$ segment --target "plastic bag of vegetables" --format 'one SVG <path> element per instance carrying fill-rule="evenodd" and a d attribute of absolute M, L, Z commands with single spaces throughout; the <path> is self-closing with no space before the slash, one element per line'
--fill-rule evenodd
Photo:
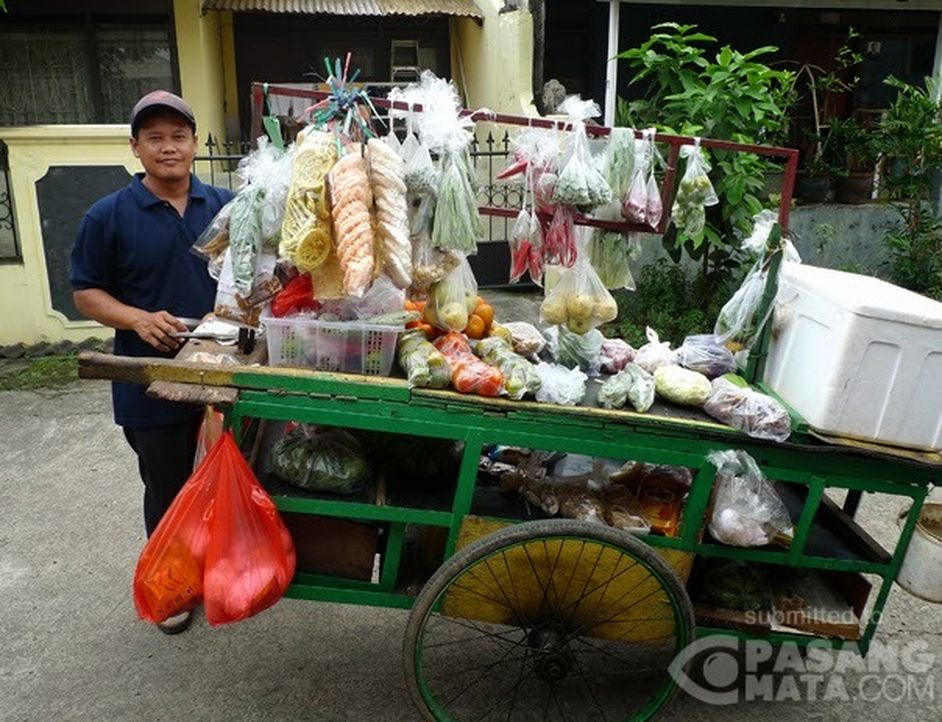
<path fill-rule="evenodd" d="M 586 372 L 590 377 L 599 375 L 602 363 L 601 352 L 605 338 L 599 330 L 593 329 L 583 334 L 572 333 L 565 325 L 547 330 L 551 354 L 556 362 L 568 368 L 577 367 Z"/>
<path fill-rule="evenodd" d="M 709 525 L 710 534 L 721 543 L 741 547 L 763 546 L 774 543 L 786 547 L 790 545 L 793 535 L 793 526 L 788 510 L 772 483 L 768 481 L 752 457 L 743 450 L 712 451 L 706 459 L 717 468 L 713 500 L 713 510 Z"/>
<path fill-rule="evenodd" d="M 716 205 L 719 201 L 708 175 L 711 168 L 700 147 L 700 137 L 695 137 L 693 146 L 685 145 L 680 148 L 680 157 L 688 159 L 685 172 L 679 184 L 672 210 L 671 219 L 680 233 L 690 238 L 698 238 L 702 236 L 705 226 L 705 208 Z"/>
<path fill-rule="evenodd" d="M 564 272 L 557 283 L 548 294 L 541 305 L 541 321 L 553 325 L 566 325 L 572 333 L 583 334 L 604 323 L 614 320 L 619 312 L 614 298 L 605 287 L 589 260 L 588 254 L 583 246 L 573 266 Z"/>
<path fill-rule="evenodd" d="M 719 313 L 714 328 L 714 333 L 718 342 L 738 350 L 750 348 L 766 319 L 757 318 L 768 275 L 767 271 L 762 269 L 761 259 L 747 275 L 740 287 L 723 307 Z"/>
<path fill-rule="evenodd" d="M 700 406 L 707 400 L 712 392 L 710 381 L 702 374 L 674 365 L 665 365 L 657 368 L 654 375 L 656 390 L 657 394 L 669 401 L 683 405 Z"/>
<path fill-rule="evenodd" d="M 654 372 L 659 366 L 677 364 L 676 351 L 671 350 L 669 342 L 661 342 L 656 332 L 647 326 L 645 330 L 648 343 L 639 348 L 633 361 L 650 373 Z"/>
<path fill-rule="evenodd" d="M 711 379 L 735 371 L 736 365 L 733 354 L 718 342 L 714 334 L 700 334 L 686 337 L 683 344 L 676 351 L 677 362 L 685 368 L 701 373 Z"/>
<path fill-rule="evenodd" d="M 621 127 L 612 128 L 602 161 L 601 171 L 612 192 L 613 198 L 620 203 L 628 192 L 633 174 L 635 158 L 635 138 L 633 129 Z"/>
<path fill-rule="evenodd" d="M 585 397 L 587 376 L 577 368 L 569 369 L 560 365 L 541 362 L 533 368 L 542 383 L 536 394 L 536 401 L 566 405 L 578 405 Z"/>
<path fill-rule="evenodd" d="M 534 371 L 531 363 L 521 356 L 514 352 L 510 343 L 504 339 L 496 336 L 483 339 L 477 343 L 474 349 L 476 355 L 488 364 L 500 370 L 504 379 L 504 388 L 510 398 L 516 400 L 523 398 L 527 394 L 533 395 L 539 390 L 541 383 L 539 378 Z"/>
<path fill-rule="evenodd" d="M 352 494 L 364 488 L 371 478 L 370 472 L 363 449 L 357 439 L 342 429 L 316 428 L 300 424 L 273 445 L 268 461 L 268 470 L 280 478 L 305 489 L 343 494 Z"/>
<path fill-rule="evenodd" d="M 526 322 L 508 322 L 501 325 L 510 332 L 514 351 L 522 356 L 536 360 L 537 356 L 546 346 L 546 340 L 537 328 L 531 324 Z"/>
<path fill-rule="evenodd" d="M 447 360 L 426 338 L 424 333 L 419 328 L 404 332 L 399 341 L 397 352 L 399 364 L 406 373 L 410 386 L 416 387 L 441 388 L 447 388 L 451 381 L 451 367 Z"/>
<path fill-rule="evenodd" d="M 443 173 L 437 191 L 437 201 L 431 236 L 433 244 L 438 248 L 445 250 L 455 250 L 472 254 L 476 252 L 478 240 L 484 235 L 484 225 L 478 209 L 476 194 L 468 168 L 459 151 L 448 150 L 442 160 Z"/>
<path fill-rule="evenodd" d="M 785 408 L 776 399 L 751 389 L 746 382 L 738 376 L 728 375 L 714 379 L 712 383 L 712 393 L 703 406 L 705 412 L 717 420 L 743 431 L 751 437 L 782 442 L 789 438 L 791 431 L 790 418 Z"/>
<path fill-rule="evenodd" d="M 657 164 L 663 162 L 655 143 L 656 130 L 652 128 L 641 131 L 643 136 L 635 145 L 636 150 L 633 173 L 628 192 L 622 200 L 622 216 L 627 221 L 657 227 L 663 214 L 663 205 L 655 173 Z"/>
<path fill-rule="evenodd" d="M 434 343 L 435 348 L 445 356 L 452 369 L 452 385 L 458 393 L 475 394 L 487 397 L 494 397 L 503 393 L 504 379 L 500 370 L 486 363 L 475 356 L 471 350 L 468 340 L 463 334 L 452 332 L 437 339 Z"/>
<path fill-rule="evenodd" d="M 591 264 L 598 274 L 600 279 L 607 289 L 623 289 L 636 290 L 636 285 L 628 262 L 637 260 L 641 253 L 641 245 L 637 233 L 624 234 L 599 228 L 592 236 L 588 249 Z"/>
<path fill-rule="evenodd" d="M 628 343 L 621 339 L 615 338 L 603 340 L 601 354 L 602 371 L 609 374 L 614 374 L 624 369 L 629 363 L 633 361 L 636 352 Z"/>
<path fill-rule="evenodd" d="M 425 320 L 432 325 L 443 330 L 459 332 L 464 331 L 468 324 L 469 317 L 477 304 L 477 284 L 466 258 L 461 258 L 457 266 L 438 283 L 432 287 L 429 300 L 425 308 Z"/>
<path fill-rule="evenodd" d="M 598 400 L 602 407 L 614 409 L 623 408 L 629 400 L 637 412 L 643 413 L 649 410 L 655 400 L 655 378 L 637 364 L 629 363 L 620 372 L 609 378 L 603 383 L 599 391 Z"/>
<path fill-rule="evenodd" d="M 612 199 L 612 192 L 605 179 L 593 163 L 585 126 L 585 120 L 602 114 L 595 101 L 582 99 L 577 95 L 567 97 L 559 107 L 559 112 L 567 114 L 572 122 L 572 134 L 561 164 L 554 192 L 554 199 L 557 203 L 586 209 L 607 203 Z"/>

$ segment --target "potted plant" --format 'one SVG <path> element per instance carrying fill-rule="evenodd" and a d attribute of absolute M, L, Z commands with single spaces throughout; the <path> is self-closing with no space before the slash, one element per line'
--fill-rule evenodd
<path fill-rule="evenodd" d="M 829 130 L 829 142 L 831 155 L 840 170 L 836 174 L 834 186 L 835 200 L 840 203 L 857 204 L 864 203 L 872 198 L 877 148 L 872 134 L 853 118 L 832 120 Z"/>
<path fill-rule="evenodd" d="M 831 135 L 828 128 L 823 128 L 817 132 L 806 132 L 810 144 L 805 150 L 804 160 L 797 179 L 796 196 L 802 203 L 824 203 L 833 197 L 834 182 L 835 176 L 843 172 L 840 164 L 835 163 L 833 152 L 831 146 Z"/>

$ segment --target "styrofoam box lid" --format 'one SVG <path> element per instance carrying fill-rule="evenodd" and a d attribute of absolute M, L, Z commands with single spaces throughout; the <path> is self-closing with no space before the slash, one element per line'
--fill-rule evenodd
<path fill-rule="evenodd" d="M 797 263 L 785 263 L 782 267 L 782 280 L 798 289 L 811 292 L 846 310 L 861 316 L 931 328 L 942 329 L 942 303 L 933 300 L 877 278 Z"/>

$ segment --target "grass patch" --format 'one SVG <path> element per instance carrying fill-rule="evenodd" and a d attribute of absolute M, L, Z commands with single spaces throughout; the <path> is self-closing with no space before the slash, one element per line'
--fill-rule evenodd
<path fill-rule="evenodd" d="M 59 387 L 70 383 L 78 379 L 78 369 L 77 354 L 56 355 L 12 360 L 0 360 L 0 390 L 31 390 L 50 387 Z"/>

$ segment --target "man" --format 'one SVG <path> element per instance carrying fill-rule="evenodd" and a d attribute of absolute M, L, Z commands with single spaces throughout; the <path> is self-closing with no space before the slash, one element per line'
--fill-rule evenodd
<path fill-rule="evenodd" d="M 116 355 L 172 357 L 181 344 L 172 334 L 187 328 L 179 317 L 200 318 L 213 309 L 216 288 L 204 261 L 189 251 L 193 243 L 233 193 L 203 184 L 190 172 L 197 149 L 196 123 L 192 108 L 181 98 L 166 91 L 155 91 L 141 98 L 132 110 L 130 147 L 144 168 L 127 187 L 97 201 L 83 218 L 72 253 L 70 281 L 76 306 L 82 314 L 114 329 Z M 144 514 L 146 531 L 149 537 L 191 472 L 200 417 L 199 407 L 148 398 L 142 385 L 115 382 L 112 387 L 114 417 L 136 455 L 144 489 Z M 186 630 L 191 616 L 186 612 L 160 625 L 163 632 L 173 634 Z"/>

